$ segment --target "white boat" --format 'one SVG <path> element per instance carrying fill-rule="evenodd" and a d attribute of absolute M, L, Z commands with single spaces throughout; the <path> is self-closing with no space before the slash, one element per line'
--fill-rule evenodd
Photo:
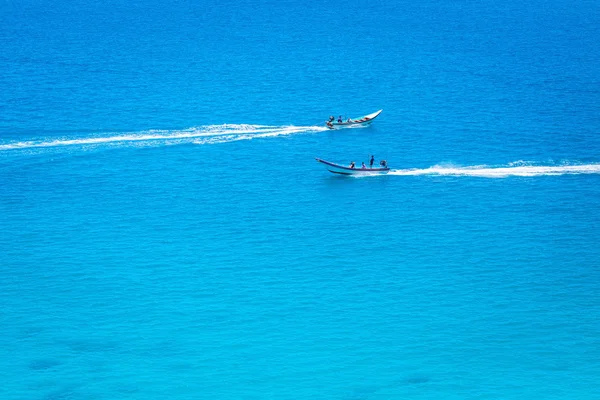
<path fill-rule="evenodd" d="M 351 119 L 350 118 L 346 121 L 339 122 L 335 120 L 331 120 L 326 122 L 326 126 L 330 129 L 336 129 L 352 127 L 363 126 L 369 125 L 383 110 L 379 110 L 371 114 L 366 115 L 362 117 Z"/>
<path fill-rule="evenodd" d="M 328 171 L 336 174 L 349 175 L 364 175 L 383 174 L 387 174 L 390 170 L 388 166 L 386 161 L 380 161 L 380 168 L 356 168 L 353 163 L 349 166 L 344 166 L 320 159 L 316 158 L 317 161 L 325 165 Z"/>

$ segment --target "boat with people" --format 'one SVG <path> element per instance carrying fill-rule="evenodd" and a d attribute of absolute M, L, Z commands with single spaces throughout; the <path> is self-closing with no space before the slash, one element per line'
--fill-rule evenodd
<path fill-rule="evenodd" d="M 328 171 L 336 174 L 349 175 L 364 175 L 383 174 L 387 174 L 390 170 L 385 160 L 380 161 L 378 168 L 367 167 L 363 162 L 361 167 L 356 167 L 355 163 L 351 162 L 349 166 L 345 166 L 327 161 L 319 158 L 316 158 L 317 161 L 325 165 Z"/>
<path fill-rule="evenodd" d="M 383 110 L 377 110 L 379 111 L 357 118 L 348 118 L 345 122 L 340 116 L 337 120 L 331 115 L 329 119 L 326 123 L 326 126 L 330 129 L 336 129 L 354 127 L 365 126 L 370 124 Z"/>

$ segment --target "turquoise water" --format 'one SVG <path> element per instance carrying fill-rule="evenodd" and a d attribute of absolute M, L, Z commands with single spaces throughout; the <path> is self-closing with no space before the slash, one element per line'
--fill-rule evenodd
<path fill-rule="evenodd" d="M 301 399 L 595 399 L 600 397 L 600 229 L 600 91 L 598 3 L 545 2 L 339 2 L 221 3 L 202 2 L 67 2 L 59 7 L 40 1 L 0 4 L 0 214 L 0 398 L 5 399 Z M 328 173 L 315 157 L 342 163 L 367 161 L 371 153 L 391 166 L 388 176 L 342 177 Z M 330 131 L 323 126 L 329 114 L 359 117 L 380 109 L 385 110 L 369 128 Z"/>

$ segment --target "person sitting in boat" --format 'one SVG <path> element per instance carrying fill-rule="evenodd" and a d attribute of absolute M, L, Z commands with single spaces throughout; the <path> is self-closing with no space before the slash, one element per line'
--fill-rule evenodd
<path fill-rule="evenodd" d="M 352 161 L 349 166 L 349 168 L 354 169 L 355 167 L 355 163 L 356 162 Z"/>
<path fill-rule="evenodd" d="M 337 122 L 340 123 L 344 122 L 343 121 L 341 114 L 338 118 Z"/>
<path fill-rule="evenodd" d="M 380 162 L 380 166 L 384 168 L 387 168 L 387 161 L 385 160 L 381 160 Z"/>
<path fill-rule="evenodd" d="M 362 169 L 367 169 L 367 168 L 364 162 L 362 162 L 361 170 Z"/>

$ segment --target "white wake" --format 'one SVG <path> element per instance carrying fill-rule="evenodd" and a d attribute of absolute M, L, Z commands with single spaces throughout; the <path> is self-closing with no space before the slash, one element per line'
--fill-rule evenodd
<path fill-rule="evenodd" d="M 409 176 L 463 176 L 493 178 L 501 178 L 513 176 L 527 177 L 560 175 L 573 174 L 600 174 L 600 163 L 598 164 L 564 165 L 547 166 L 533 165 L 501 166 L 496 167 L 484 166 L 459 167 L 451 166 L 434 166 L 422 169 L 394 169 L 390 171 L 388 175 Z"/>
<path fill-rule="evenodd" d="M 139 145 L 161 145 L 191 143 L 200 144 L 222 143 L 232 141 L 271 137 L 304 133 L 313 133 L 327 130 L 327 128 L 319 126 L 276 126 L 233 124 L 224 124 L 195 127 L 181 130 L 152 130 L 137 132 L 107 133 L 84 137 L 75 137 L 45 138 L 33 140 L 0 143 L 0 151 L 45 148 L 52 148 L 68 146 L 85 146 L 134 144 Z"/>

